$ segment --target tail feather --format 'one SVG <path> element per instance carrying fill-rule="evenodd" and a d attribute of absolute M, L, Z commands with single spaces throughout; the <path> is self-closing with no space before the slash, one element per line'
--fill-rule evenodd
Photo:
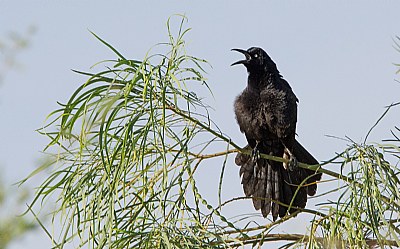
<path fill-rule="evenodd" d="M 273 170 L 272 181 L 274 195 L 273 196 L 273 200 L 280 201 L 281 201 L 282 186 L 281 181 L 281 176 L 279 168 L 274 169 L 272 165 L 270 166 Z M 273 220 L 277 220 L 278 215 L 281 217 L 285 215 L 286 211 L 287 210 L 284 210 L 285 207 L 280 205 L 276 202 L 272 202 L 272 212 Z"/>
<path fill-rule="evenodd" d="M 255 186 L 254 192 L 253 196 L 256 198 L 253 198 L 253 204 L 256 210 L 257 210 L 261 209 L 264 205 L 263 204 L 265 197 L 266 179 L 266 168 L 264 167 L 258 167 L 257 163 L 255 166 L 256 168 L 256 176 L 257 182 Z"/>
<path fill-rule="evenodd" d="M 296 140 L 294 144 L 294 154 L 298 161 L 306 164 L 313 165 L 319 164 L 319 163 L 302 145 Z M 314 172 L 316 171 L 306 169 L 303 171 L 305 176 L 303 179 L 309 177 L 307 181 L 308 186 L 307 189 L 307 194 L 310 196 L 314 196 L 316 192 L 317 188 L 317 186 L 316 182 L 320 180 L 323 174 L 319 173 Z"/>
<path fill-rule="evenodd" d="M 289 184 L 283 184 L 283 199 L 282 199 L 284 203 L 290 203 L 292 199 L 293 193 L 292 194 L 292 189 Z M 284 173 L 282 177 L 284 182 L 290 182 L 289 175 L 286 173 Z"/>
<path fill-rule="evenodd" d="M 271 209 L 271 199 L 273 199 L 272 180 L 273 176 L 271 175 L 273 174 L 272 169 L 269 164 L 266 165 L 267 169 L 267 176 L 265 192 L 265 197 L 262 213 L 265 218 L 270 213 Z"/>

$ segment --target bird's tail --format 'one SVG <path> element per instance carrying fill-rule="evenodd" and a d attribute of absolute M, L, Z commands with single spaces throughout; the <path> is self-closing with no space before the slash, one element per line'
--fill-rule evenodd
<path fill-rule="evenodd" d="M 261 158 L 258 158 L 255 162 L 254 158 L 246 154 L 238 153 L 235 159 L 235 163 L 240 167 L 240 174 L 242 178 L 242 183 L 245 195 L 253 197 L 253 204 L 256 210 L 260 210 L 265 218 L 271 211 L 274 221 L 278 216 L 283 217 L 287 211 L 287 206 L 291 203 L 293 207 L 299 207 L 304 208 L 307 201 L 307 194 L 311 196 L 315 195 L 317 187 L 316 182 L 321 179 L 321 174 L 311 170 L 300 168 L 294 171 L 289 171 L 284 169 L 281 163 Z M 301 144 L 296 141 L 293 150 L 294 155 L 299 162 L 310 164 L 318 164 L 318 162 Z M 302 183 L 307 178 L 305 186 L 298 189 L 298 185 Z M 280 205 L 276 202 L 272 202 L 273 199 L 286 205 Z M 252 150 L 248 144 L 244 149 Z M 289 211 L 294 212 L 295 208 Z"/>

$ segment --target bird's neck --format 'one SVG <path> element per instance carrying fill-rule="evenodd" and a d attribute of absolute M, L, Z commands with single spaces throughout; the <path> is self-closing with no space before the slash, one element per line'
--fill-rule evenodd
<path fill-rule="evenodd" d="M 257 90 L 264 86 L 268 86 L 269 85 L 274 84 L 278 81 L 276 79 L 280 77 L 281 77 L 279 73 L 278 74 L 270 72 L 264 72 L 250 72 L 248 76 L 248 88 L 251 90 Z"/>

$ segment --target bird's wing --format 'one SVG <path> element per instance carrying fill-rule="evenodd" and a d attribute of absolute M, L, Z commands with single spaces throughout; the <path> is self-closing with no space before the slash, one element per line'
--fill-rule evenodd
<path fill-rule="evenodd" d="M 265 117 L 265 122 L 268 129 L 273 135 L 280 139 L 284 146 L 290 150 L 294 147 L 297 118 L 297 98 L 293 92 L 290 87 L 285 87 L 285 85 L 280 85 L 278 88 L 277 86 L 263 89 L 260 93 L 261 104 Z M 288 83 L 282 79 L 286 84 Z"/>

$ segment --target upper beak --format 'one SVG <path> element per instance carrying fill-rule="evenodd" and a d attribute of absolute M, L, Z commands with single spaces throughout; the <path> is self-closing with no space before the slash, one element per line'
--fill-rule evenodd
<path fill-rule="evenodd" d="M 231 66 L 240 64 L 244 64 L 244 65 L 248 64 L 251 58 L 250 54 L 245 50 L 241 49 L 231 49 L 232 51 L 236 51 L 241 53 L 245 55 L 246 57 L 246 59 L 235 62 L 231 64 Z"/>

